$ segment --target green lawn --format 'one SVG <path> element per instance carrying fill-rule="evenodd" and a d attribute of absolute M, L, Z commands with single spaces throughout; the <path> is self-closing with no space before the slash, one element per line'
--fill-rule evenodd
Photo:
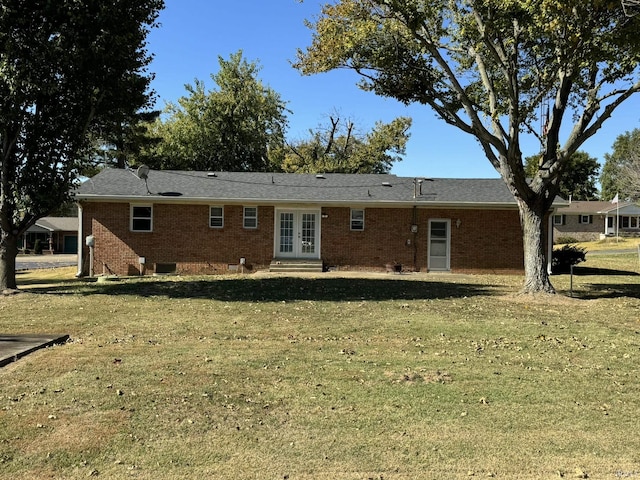
<path fill-rule="evenodd" d="M 588 256 L 573 278 L 573 298 L 569 298 L 570 276 L 552 278 L 560 294 L 552 298 L 531 298 L 517 294 L 523 279 L 509 276 L 395 275 L 291 277 L 253 276 L 125 279 L 101 284 L 72 280 L 73 269 L 23 273 L 18 276 L 25 293 L 0 299 L 0 331 L 9 333 L 56 332 L 71 334 L 71 343 L 33 354 L 0 370 L 0 478 L 176 478 L 273 479 L 640 478 L 640 374 L 640 280 L 637 255 Z"/>

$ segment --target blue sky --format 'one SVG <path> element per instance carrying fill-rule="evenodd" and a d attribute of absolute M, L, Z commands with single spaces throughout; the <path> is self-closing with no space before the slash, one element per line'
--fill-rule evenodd
<path fill-rule="evenodd" d="M 150 33 L 148 47 L 155 57 L 150 69 L 157 76 L 151 85 L 158 95 L 158 108 L 163 108 L 167 101 L 175 101 L 186 94 L 184 85 L 198 79 L 204 81 L 208 90 L 216 87 L 209 76 L 218 70 L 218 56 L 228 59 L 231 54 L 242 49 L 245 60 L 258 62 L 262 68 L 258 78 L 280 94 L 290 110 L 288 139 L 304 138 L 307 130 L 328 123 L 328 115 L 338 112 L 341 117 L 352 119 L 362 133 L 369 131 L 377 121 L 388 122 L 399 116 L 409 116 L 414 119 L 405 159 L 393 166 L 392 173 L 403 176 L 475 178 L 493 178 L 499 176 L 484 156 L 480 146 L 473 138 L 438 119 L 428 107 L 417 105 L 407 107 L 394 100 L 381 98 L 356 86 L 359 77 L 353 72 L 343 70 L 310 76 L 303 76 L 291 66 L 298 48 L 304 49 L 311 41 L 312 32 L 303 24 L 305 19 L 312 19 L 319 14 L 321 1 L 305 0 L 302 4 L 295 0 L 166 0 L 166 7 L 159 19 L 161 26 Z M 617 135 L 640 127 L 640 93 L 626 102 L 594 137 L 581 148 L 604 164 L 604 153 L 610 152 Z M 524 151 L 525 156 L 535 154 L 537 149 L 533 144 L 532 151 Z"/>

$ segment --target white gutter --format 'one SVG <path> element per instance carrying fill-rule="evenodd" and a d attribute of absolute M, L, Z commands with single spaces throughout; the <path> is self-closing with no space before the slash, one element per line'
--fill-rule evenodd
<path fill-rule="evenodd" d="M 318 199 L 300 198 L 279 199 L 267 198 L 231 198 L 209 197 L 168 197 L 153 195 L 136 196 L 98 195 L 86 195 L 76 195 L 76 199 L 88 202 L 134 203 L 138 202 L 168 204 L 212 204 L 218 202 L 225 202 L 225 204 L 238 205 L 289 205 L 293 204 L 321 206 L 339 206 L 343 205 L 356 206 L 362 205 L 388 207 L 399 207 L 450 208 L 469 208 L 478 209 L 482 208 L 501 209 L 506 208 L 510 209 L 517 208 L 516 202 L 476 202 L 470 201 L 460 202 L 452 201 L 448 202 L 424 200 L 420 201 L 412 200 L 384 200 L 372 198 L 371 200 L 359 199 L 322 200 Z"/>

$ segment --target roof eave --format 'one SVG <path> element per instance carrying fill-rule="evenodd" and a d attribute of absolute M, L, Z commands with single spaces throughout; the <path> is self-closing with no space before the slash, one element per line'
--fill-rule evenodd
<path fill-rule="evenodd" d="M 323 206 L 350 205 L 364 205 L 398 207 L 414 207 L 449 208 L 454 207 L 472 209 L 486 208 L 501 209 L 517 209 L 517 203 L 511 202 L 436 201 L 419 199 L 409 200 L 389 200 L 372 198 L 363 199 L 322 200 L 303 198 L 276 199 L 268 198 L 236 198 L 190 197 L 166 197 L 154 195 L 127 196 L 116 195 L 77 194 L 75 198 L 77 201 L 94 202 L 137 203 L 187 203 L 210 204 L 223 202 L 233 204 L 265 204 L 274 205 L 311 204 Z"/>

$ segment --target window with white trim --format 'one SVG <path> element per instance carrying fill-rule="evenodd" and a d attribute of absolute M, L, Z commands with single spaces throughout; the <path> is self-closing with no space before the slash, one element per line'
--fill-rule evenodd
<path fill-rule="evenodd" d="M 130 205 L 130 230 L 134 232 L 151 232 L 153 227 L 153 205 Z"/>
<path fill-rule="evenodd" d="M 224 208 L 221 206 L 210 206 L 210 228 L 224 228 Z"/>
<path fill-rule="evenodd" d="M 629 228 L 630 218 L 629 216 L 621 216 L 620 219 L 620 224 L 621 222 L 620 228 Z"/>
<path fill-rule="evenodd" d="M 258 225 L 258 207 L 243 207 L 243 225 L 245 229 L 256 229 Z"/>
<path fill-rule="evenodd" d="M 593 218 L 589 215 L 580 215 L 579 218 L 579 223 L 582 224 L 588 224 L 592 223 L 591 219 Z"/>
<path fill-rule="evenodd" d="M 638 217 L 630 217 L 630 228 L 637 229 L 638 227 Z"/>
<path fill-rule="evenodd" d="M 364 230 L 364 209 L 351 209 L 350 218 L 350 229 L 356 231 L 360 231 Z"/>
<path fill-rule="evenodd" d="M 563 225 L 564 223 L 564 215 L 554 215 L 553 218 L 553 224 L 556 225 Z"/>

